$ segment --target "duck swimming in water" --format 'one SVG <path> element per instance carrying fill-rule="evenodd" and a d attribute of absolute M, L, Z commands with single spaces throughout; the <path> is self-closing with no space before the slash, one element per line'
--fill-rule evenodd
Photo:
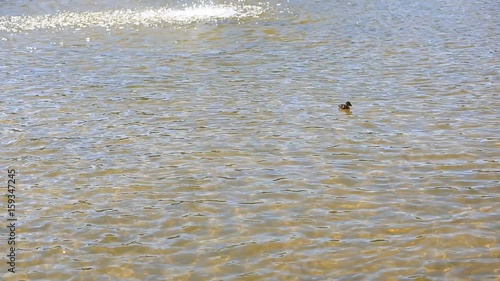
<path fill-rule="evenodd" d="M 350 110 L 350 107 L 353 105 L 348 101 L 344 104 L 342 104 L 338 105 L 338 108 L 342 110 Z"/>

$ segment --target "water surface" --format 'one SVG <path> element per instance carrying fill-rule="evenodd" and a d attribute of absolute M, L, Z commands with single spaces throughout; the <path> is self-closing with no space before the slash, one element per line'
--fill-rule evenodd
<path fill-rule="evenodd" d="M 496 280 L 499 275 L 500 249 L 498 245 L 499 173 L 499 41 L 498 1 L 337 1 L 245 1 L 223 2 L 125 1 L 96 4 L 92 1 L 59 1 L 37 4 L 32 1 L 3 1 L 0 5 L 0 68 L 2 107 L 0 114 L 1 167 L 17 169 L 19 220 L 17 274 L 9 274 L 4 264 L 3 280 Z M 338 111 L 336 106 L 349 100 L 354 105 L 351 112 Z"/>

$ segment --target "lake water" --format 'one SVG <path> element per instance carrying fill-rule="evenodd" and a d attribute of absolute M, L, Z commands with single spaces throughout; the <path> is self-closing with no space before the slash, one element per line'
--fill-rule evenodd
<path fill-rule="evenodd" d="M 500 2 L 494 0 L 472 1 L 440 0 L 404 1 L 375 0 L 205 1 L 80 1 L 62 0 L 38 1 L 0 1 L 0 133 L 2 181 L 8 183 L 7 168 L 16 170 L 16 273 L 7 272 L 8 240 L 2 241 L 2 280 L 455 280 L 499 280 L 500 134 Z M 349 101 L 353 104 L 351 112 L 339 111 L 337 105 Z M 7 198 L 3 198 L 1 218 L 7 225 Z M 9 236 L 8 229 L 2 228 L 3 237 Z"/>

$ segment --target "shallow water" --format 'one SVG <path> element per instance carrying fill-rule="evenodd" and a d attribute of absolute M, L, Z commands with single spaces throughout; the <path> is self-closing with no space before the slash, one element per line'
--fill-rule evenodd
<path fill-rule="evenodd" d="M 500 168 L 499 111 L 499 3 L 495 1 L 371 1 L 248 1 L 220 2 L 126 1 L 95 4 L 91 1 L 59 0 L 36 4 L 32 1 L 3 1 L 0 5 L 0 68 L 2 107 L 0 113 L 3 178 L 7 182 L 7 168 L 17 170 L 18 257 L 16 274 L 8 273 L 4 262 L 2 280 L 496 280 L 499 275 L 498 221 Z M 354 105 L 351 112 L 338 111 L 336 106 L 349 100 Z M 3 253 L 8 254 L 7 242 L 2 243 Z"/>

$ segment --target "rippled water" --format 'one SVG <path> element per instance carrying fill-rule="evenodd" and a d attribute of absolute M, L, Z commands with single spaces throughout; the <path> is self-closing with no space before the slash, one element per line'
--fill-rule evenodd
<path fill-rule="evenodd" d="M 94 5 L 94 1 L 4 1 L 0 3 L 1 136 L 3 180 L 7 181 L 7 168 L 17 170 L 18 245 L 16 274 L 6 272 L 7 241 L 2 242 L 2 280 L 498 280 L 500 274 L 499 219 L 500 149 L 499 125 L 500 5 L 498 1 L 453 1 L 449 0 L 399 1 L 245 1 L 223 2 L 125 1 Z M 338 111 L 336 106 L 349 100 L 354 105 L 351 112 Z M 5 223 L 7 209 L 0 211 Z"/>

